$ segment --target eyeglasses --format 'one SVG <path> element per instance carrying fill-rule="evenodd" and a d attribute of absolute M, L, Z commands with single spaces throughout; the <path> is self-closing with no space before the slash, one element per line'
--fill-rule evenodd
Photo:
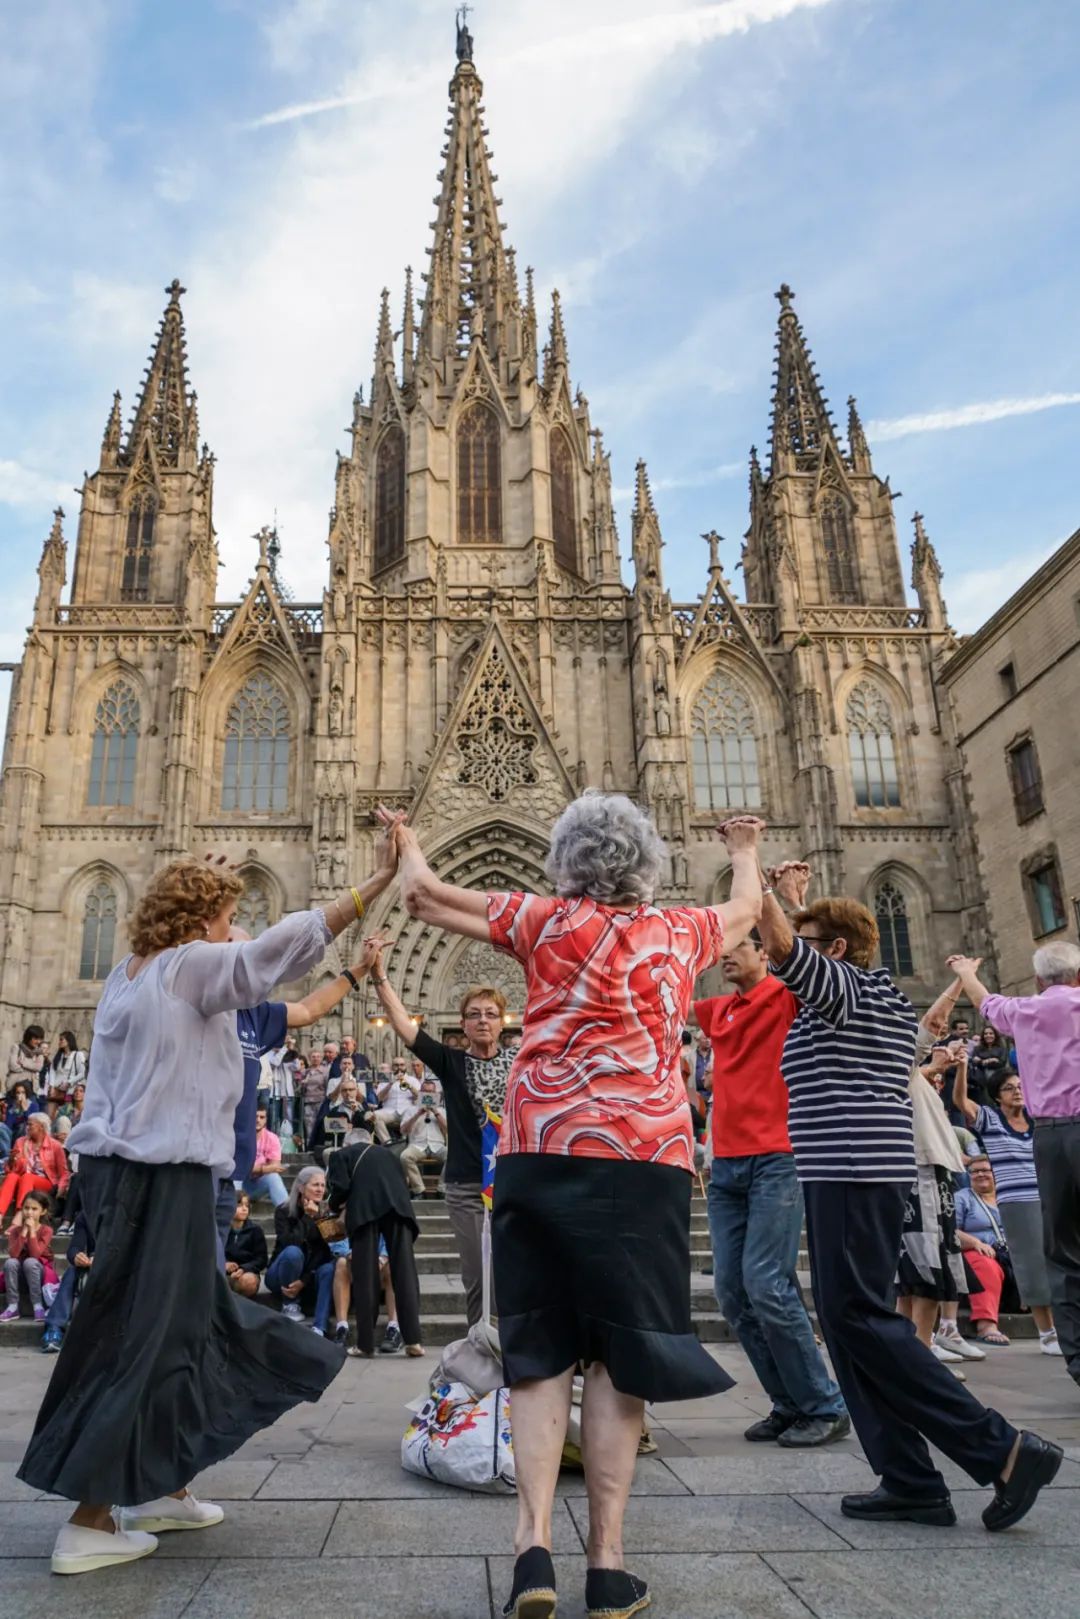
<path fill-rule="evenodd" d="M 813 946 L 827 945 L 836 941 L 836 936 L 821 936 L 800 934 L 799 936 L 804 942 Z"/>
<path fill-rule="evenodd" d="M 483 1011 L 471 1011 L 464 1014 L 464 1021 L 473 1021 L 477 1020 L 496 1021 L 499 1019 L 500 1015 L 497 1011 L 493 1012 Z"/>

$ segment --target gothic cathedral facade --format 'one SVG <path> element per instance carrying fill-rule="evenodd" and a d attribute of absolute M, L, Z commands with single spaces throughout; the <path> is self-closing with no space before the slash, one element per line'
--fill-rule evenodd
<path fill-rule="evenodd" d="M 230 851 L 247 880 L 240 918 L 251 931 L 329 895 L 370 868 L 375 804 L 408 807 L 437 871 L 466 887 L 543 889 L 548 830 L 565 803 L 586 787 L 625 791 L 650 809 L 671 853 L 663 898 L 711 900 L 726 878 L 714 824 L 732 810 L 758 811 L 769 821 L 769 854 L 810 858 L 821 889 L 863 897 L 880 919 L 885 960 L 919 1004 L 931 998 L 947 949 L 985 948 L 962 787 L 935 671 L 955 642 L 948 626 L 937 559 L 918 518 L 912 552 L 917 609 L 908 605 L 888 481 L 877 475 L 853 400 L 843 441 L 834 426 L 788 288 L 781 289 L 768 464 L 752 453 L 742 603 L 725 576 L 713 535 L 699 599 L 677 604 L 665 589 L 661 521 L 640 462 L 631 525 L 632 586 L 623 583 L 608 456 L 582 391 L 574 389 L 558 293 L 541 341 L 530 270 L 522 283 L 500 221 L 477 71 L 466 49 L 452 80 L 433 244 L 420 301 L 407 274 L 400 334 L 383 295 L 371 392 L 354 400 L 350 450 L 338 455 L 323 601 L 295 604 L 278 585 L 274 534 L 263 531 L 254 575 L 242 602 L 218 602 L 213 455 L 200 441 L 178 283 L 173 283 L 129 430 L 115 396 L 96 469 L 83 486 L 69 598 L 61 512 L 43 548 L 34 618 L 13 687 L 4 755 L 0 863 L 0 1037 L 11 1038 L 28 1020 L 88 1037 L 101 982 L 125 948 L 125 925 L 143 883 L 164 860 L 212 847 Z M 391 972 L 406 1004 L 445 1031 L 466 983 L 494 979 L 521 1010 L 520 971 L 483 947 L 429 932 L 405 916 L 392 891 L 373 920 L 395 936 Z M 325 1031 L 371 1035 L 355 998 Z"/>

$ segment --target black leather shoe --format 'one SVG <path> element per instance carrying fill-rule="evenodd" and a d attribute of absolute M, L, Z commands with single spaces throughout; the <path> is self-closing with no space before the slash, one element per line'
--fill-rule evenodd
<path fill-rule="evenodd" d="M 911 1497 L 895 1494 L 881 1485 L 871 1492 L 844 1496 L 841 1501 L 841 1513 L 847 1517 L 870 1521 L 908 1521 L 931 1526 L 948 1527 L 956 1524 L 956 1514 L 948 1494 L 931 1497 Z"/>
<path fill-rule="evenodd" d="M 815 1448 L 843 1439 L 851 1433 L 850 1417 L 846 1413 L 834 1418 L 801 1417 L 779 1435 L 777 1443 L 783 1448 Z"/>
<path fill-rule="evenodd" d="M 554 1568 L 551 1555 L 544 1547 L 534 1546 L 525 1551 L 516 1559 L 511 1596 L 502 1611 L 505 1619 L 554 1619 L 557 1603 Z"/>
<path fill-rule="evenodd" d="M 628 1619 L 641 1612 L 652 1603 L 646 1582 L 623 1571 L 591 1568 L 586 1571 L 586 1606 L 589 1619 Z"/>
<path fill-rule="evenodd" d="M 796 1416 L 789 1416 L 773 1411 L 769 1416 L 755 1423 L 745 1431 L 744 1438 L 751 1442 L 774 1442 L 798 1421 Z"/>
<path fill-rule="evenodd" d="M 993 1532 L 1007 1529 L 1021 1520 L 1032 1508 L 1041 1489 L 1052 1482 L 1063 1461 L 1063 1449 L 1027 1431 L 1023 1431 L 1012 1471 L 1007 1482 L 997 1482 L 993 1501 L 983 1510 L 982 1520 L 986 1529 Z"/>

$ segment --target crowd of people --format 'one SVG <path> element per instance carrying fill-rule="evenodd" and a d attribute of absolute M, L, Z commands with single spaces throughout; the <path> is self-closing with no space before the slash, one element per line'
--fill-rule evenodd
<path fill-rule="evenodd" d="M 1019 1522 L 1060 1467 L 1061 1450 L 974 1399 L 963 1366 L 1008 1349 L 1007 1317 L 1030 1311 L 1041 1351 L 1080 1375 L 1080 949 L 1058 942 L 1035 952 L 1036 995 L 1009 999 L 984 988 L 978 959 L 950 957 L 951 980 L 921 1019 L 881 966 L 875 918 L 855 899 L 811 896 L 805 863 L 760 867 L 761 822 L 737 816 L 720 828 L 732 869 L 731 897 L 723 905 L 658 907 L 653 900 L 664 851 L 649 818 L 626 798 L 585 793 L 552 830 L 549 895 L 471 892 L 439 881 L 402 815 L 383 812 L 377 867 L 364 884 L 251 940 L 234 926 L 239 881 L 223 866 L 178 861 L 153 881 L 132 923 L 132 954 L 111 975 L 97 1013 L 92 1065 L 73 1037 L 31 1026 L 10 1052 L 1 1139 L 0 1216 L 8 1216 L 3 1322 L 30 1310 L 59 1359 L 20 1477 L 80 1502 L 53 1555 L 59 1573 L 146 1556 L 160 1531 L 219 1522 L 223 1510 L 190 1494 L 190 1478 L 299 1399 L 316 1398 L 349 1354 L 423 1353 L 414 1198 L 445 1198 L 470 1324 L 480 1320 L 484 1298 L 485 1128 L 501 1122 L 492 1222 L 493 1298 L 512 1413 L 519 1505 L 509 1617 L 555 1612 L 550 1520 L 575 1371 L 584 1370 L 582 1421 L 590 1523 L 586 1601 L 589 1612 L 631 1616 L 649 1602 L 646 1584 L 623 1568 L 622 1527 L 646 1400 L 699 1397 L 732 1384 L 691 1329 L 689 1215 L 693 1175 L 705 1176 L 716 1298 L 772 1403 L 746 1440 L 809 1449 L 856 1433 L 881 1484 L 841 1501 L 846 1516 L 947 1526 L 956 1514 L 927 1440 L 994 1493 L 982 1516 L 991 1531 Z M 513 955 L 527 970 L 523 1033 L 508 1032 L 505 998 L 490 984 L 466 992 L 457 1028 L 436 1039 L 390 985 L 383 936 L 366 938 L 355 963 L 299 1003 L 265 999 L 273 983 L 299 976 L 396 876 L 411 915 Z M 349 1037 L 301 1051 L 298 1031 L 320 1023 L 368 977 L 401 1051 L 378 1066 Z M 157 1369 L 179 1340 L 188 1418 L 174 1445 L 140 1450 L 135 1436 L 158 1409 Z M 154 1304 L 125 1292 L 166 1219 L 188 1258 Z M 206 1052 L 205 1100 L 187 1117 L 171 1081 L 192 1038 Z M 803 1229 L 825 1362 L 798 1271 Z M 694 1002 L 695 980 L 717 965 L 730 991 Z M 119 1340 L 135 1331 L 153 1348 L 133 1374 Z M 95 1252 L 125 1267 L 119 1288 L 96 1285 Z M 163 995 L 185 1009 L 171 1025 L 155 1012 Z M 191 1339 L 194 1318 L 211 1322 L 207 1343 Z M 53 1235 L 70 1237 L 62 1272 Z"/>

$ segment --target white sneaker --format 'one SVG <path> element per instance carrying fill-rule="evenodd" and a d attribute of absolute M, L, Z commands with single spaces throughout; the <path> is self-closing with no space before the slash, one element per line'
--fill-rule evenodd
<path fill-rule="evenodd" d="M 1058 1356 L 1064 1356 L 1058 1341 L 1056 1332 L 1050 1337 L 1040 1339 L 1040 1351 L 1044 1354 Z"/>
<path fill-rule="evenodd" d="M 288 1301 L 282 1307 L 281 1314 L 286 1318 L 292 1321 L 302 1323 L 306 1319 L 299 1305 L 294 1301 Z"/>
<path fill-rule="evenodd" d="M 934 1335 L 934 1343 L 954 1353 L 964 1360 L 982 1360 L 986 1358 L 986 1351 L 973 1342 L 963 1337 L 958 1333 L 939 1332 Z"/>
<path fill-rule="evenodd" d="M 68 1522 L 60 1527 L 51 1557 L 51 1569 L 54 1574 L 78 1574 L 137 1560 L 151 1554 L 159 1543 L 153 1534 L 126 1530 L 118 1526 L 115 1533 L 78 1526 Z"/>
<path fill-rule="evenodd" d="M 124 1530 L 149 1532 L 153 1534 L 177 1530 L 193 1530 L 206 1528 L 220 1523 L 224 1517 L 224 1511 L 219 1505 L 201 1501 L 190 1490 L 183 1498 L 164 1497 L 142 1505 L 117 1509 L 120 1523 Z"/>
<path fill-rule="evenodd" d="M 946 1347 L 935 1339 L 931 1346 L 932 1352 L 939 1361 L 946 1363 L 959 1363 L 964 1359 L 963 1355 L 954 1351 L 951 1347 Z"/>

